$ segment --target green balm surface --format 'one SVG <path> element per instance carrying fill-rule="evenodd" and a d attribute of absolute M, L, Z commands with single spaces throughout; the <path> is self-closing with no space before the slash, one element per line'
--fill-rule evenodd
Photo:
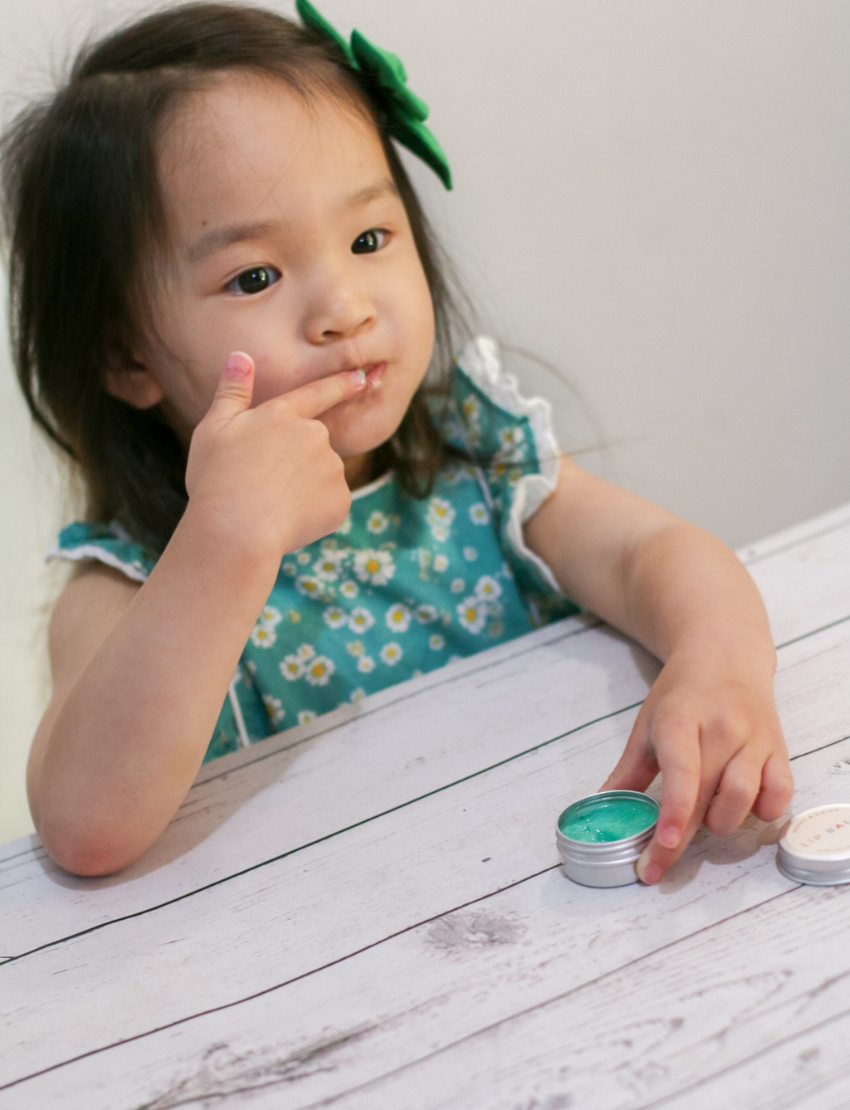
<path fill-rule="evenodd" d="M 567 837 L 574 840 L 593 843 L 608 842 L 627 838 L 642 832 L 654 823 L 657 818 L 657 809 L 647 802 L 629 798 L 601 799 L 598 803 L 591 802 L 565 815 L 559 826 L 562 833 Z"/>

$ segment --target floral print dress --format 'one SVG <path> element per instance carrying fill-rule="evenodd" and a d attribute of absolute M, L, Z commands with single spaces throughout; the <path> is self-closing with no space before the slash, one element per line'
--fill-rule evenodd
<path fill-rule="evenodd" d="M 547 401 L 522 398 L 512 377 L 502 372 L 495 342 L 481 337 L 465 347 L 453 370 L 450 400 L 436 413 L 445 441 L 478 462 L 452 459 L 440 470 L 430 496 L 420 500 L 403 493 L 392 471 L 353 493 L 352 510 L 335 533 L 284 556 L 274 587 L 246 643 L 206 755 L 206 761 L 452 661 L 511 639 L 549 621 L 579 611 L 561 592 L 548 566 L 526 547 L 521 528 L 556 486 L 559 457 Z M 77 523 L 64 529 L 49 557 L 98 560 L 143 582 L 157 559 L 116 526 Z"/>

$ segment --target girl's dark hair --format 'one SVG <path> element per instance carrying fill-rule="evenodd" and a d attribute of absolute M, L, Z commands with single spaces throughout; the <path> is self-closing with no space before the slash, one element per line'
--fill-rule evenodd
<path fill-rule="evenodd" d="M 167 543 L 185 508 L 185 450 L 157 407 L 142 411 L 111 396 L 104 387 L 108 358 L 130 345 L 143 309 L 142 253 L 146 244 L 162 238 L 164 229 L 156 159 L 157 139 L 166 116 L 216 72 L 239 68 L 277 77 L 303 96 L 333 95 L 370 114 L 382 137 L 392 176 L 405 206 L 433 300 L 438 336 L 427 391 L 445 394 L 446 375 L 459 334 L 443 261 L 409 177 L 381 124 L 380 110 L 330 42 L 269 10 L 198 2 L 152 15 L 81 51 L 64 86 L 51 98 L 26 110 L 7 131 L 2 145 L 4 218 L 9 255 L 12 350 L 21 387 L 36 422 L 78 465 L 87 484 L 89 520 L 118 522 L 138 541 L 158 551 Z M 429 493 L 445 450 L 431 417 L 424 387 L 419 390 L 392 440 L 377 450 L 379 468 L 394 467 L 405 490 L 417 497 Z"/>

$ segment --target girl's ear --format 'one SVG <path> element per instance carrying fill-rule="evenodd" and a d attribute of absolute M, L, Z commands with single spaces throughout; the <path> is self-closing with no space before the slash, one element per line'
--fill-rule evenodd
<path fill-rule="evenodd" d="M 148 409 L 159 403 L 164 397 L 163 391 L 157 380 L 146 367 L 120 348 L 113 348 L 108 356 L 104 382 L 106 390 L 109 394 L 139 409 Z"/>

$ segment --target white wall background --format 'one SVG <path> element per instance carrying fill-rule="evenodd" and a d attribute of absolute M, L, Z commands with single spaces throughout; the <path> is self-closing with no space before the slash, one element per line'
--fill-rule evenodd
<path fill-rule="evenodd" d="M 431 0 L 321 0 L 320 9 L 345 32 L 354 26 L 403 57 L 413 86 L 432 106 L 432 124 L 455 169 L 456 190 L 447 196 L 427 171 L 414 169 L 438 226 L 482 309 L 483 322 L 506 343 L 532 351 L 558 368 L 579 396 L 523 358 L 513 362 L 528 386 L 553 398 L 565 447 L 584 447 L 601 433 L 603 450 L 584 456 L 590 467 L 740 544 L 850 499 L 850 311 L 850 5 L 844 0 Z M 54 463 L 33 437 L 17 397 L 5 345 L 0 363 L 0 843 L 31 829 L 22 789 L 25 752 L 47 692 L 44 650 L 46 611 L 61 579 L 42 568 L 41 555 L 69 513 Z M 30 94 L 44 90 L 86 34 L 109 27 L 148 7 L 120 0 L 2 0 L 0 7 L 0 110 L 5 120 Z"/>

